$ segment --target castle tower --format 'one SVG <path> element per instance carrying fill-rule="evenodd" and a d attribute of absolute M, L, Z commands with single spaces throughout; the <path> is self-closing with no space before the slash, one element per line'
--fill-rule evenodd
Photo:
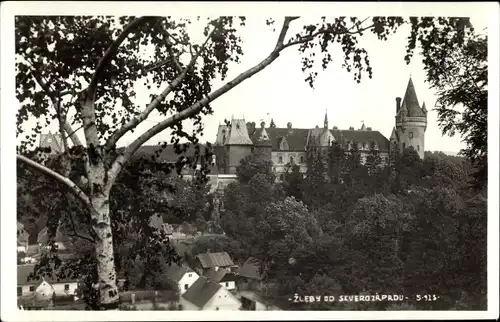
<path fill-rule="evenodd" d="M 265 128 L 265 122 L 261 122 L 260 126 L 262 127 L 260 129 L 256 131 L 256 139 L 254 140 L 255 144 L 255 151 L 259 153 L 261 153 L 266 156 L 271 160 L 272 154 L 272 144 L 269 136 Z"/>
<path fill-rule="evenodd" d="M 328 129 L 328 123 L 327 110 L 325 110 L 324 126 L 324 129 Z"/>
<path fill-rule="evenodd" d="M 410 77 L 403 100 L 397 96 L 396 101 L 396 125 L 395 130 L 391 135 L 390 141 L 396 140 L 400 151 L 402 153 L 404 149 L 412 146 L 423 160 L 424 156 L 425 146 L 425 135 L 427 124 L 427 111 L 425 108 L 425 102 L 422 107 L 420 107 L 411 77 Z"/>
<path fill-rule="evenodd" d="M 246 124 L 244 119 L 232 119 L 231 123 L 226 131 L 226 139 L 224 143 L 225 173 L 232 174 L 236 174 L 236 169 L 240 164 L 240 160 L 251 154 L 254 145 L 249 136 Z"/>

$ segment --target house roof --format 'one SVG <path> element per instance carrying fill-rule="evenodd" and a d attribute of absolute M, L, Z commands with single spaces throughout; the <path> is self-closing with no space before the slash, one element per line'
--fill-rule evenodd
<path fill-rule="evenodd" d="M 219 290 L 222 286 L 218 283 L 211 281 L 204 277 L 199 277 L 192 285 L 182 296 L 188 301 L 200 308 L 203 308 L 209 301 Z"/>
<path fill-rule="evenodd" d="M 167 271 L 167 276 L 172 280 L 175 282 L 179 282 L 185 274 L 192 271 L 189 267 L 181 265 L 179 265 L 175 263 L 171 263 L 171 264 Z"/>
<path fill-rule="evenodd" d="M 350 130 L 332 130 L 333 135 L 335 136 L 336 140 L 342 144 L 352 141 L 364 144 L 368 144 L 373 140 L 377 145 L 381 151 L 388 151 L 390 146 L 389 140 L 378 131 L 372 131 Z"/>
<path fill-rule="evenodd" d="M 216 253 L 202 253 L 195 256 L 197 257 L 200 262 L 203 268 L 222 267 L 232 266 L 235 264 L 234 263 L 231 258 L 227 252 L 220 252 Z"/>
<path fill-rule="evenodd" d="M 175 163 L 184 157 L 195 157 L 195 149 L 193 145 L 189 143 L 187 150 L 177 155 L 174 145 L 169 145 L 162 147 L 159 145 L 144 145 L 139 148 L 134 154 L 131 161 L 134 162 L 143 159 L 158 163 Z M 210 174 L 213 175 L 218 173 L 218 170 L 215 164 L 209 165 Z M 190 167 L 187 167 L 182 170 L 182 174 L 193 174 L 195 170 Z M 204 155 L 208 146 L 200 144 L 200 155 Z M 125 148 L 119 148 L 118 151 L 121 151 Z"/>
<path fill-rule="evenodd" d="M 410 117 L 416 117 L 425 116 L 425 115 L 424 111 L 420 107 L 416 93 L 411 77 L 410 77 L 404 97 L 402 102 L 401 109 L 406 108 L 407 112 L 408 112 L 407 116 Z"/>
<path fill-rule="evenodd" d="M 29 275 L 34 272 L 35 264 L 29 264 L 25 265 L 17 265 L 17 285 L 38 285 L 41 281 L 41 279 L 28 280 Z M 55 272 L 50 276 L 43 276 L 46 281 L 51 284 L 60 283 L 69 283 L 76 282 L 76 279 L 72 278 L 58 278 Z"/>
<path fill-rule="evenodd" d="M 207 278 L 215 282 L 224 282 L 235 281 L 239 278 L 233 273 L 232 273 L 227 269 L 221 268 L 217 270 L 214 269 L 216 268 L 211 268 L 207 274 L 206 275 Z"/>
<path fill-rule="evenodd" d="M 253 257 L 249 257 L 242 267 L 240 267 L 238 271 L 238 275 L 244 277 L 260 281 L 263 279 L 262 275 L 260 272 L 260 261 L 257 259 Z"/>

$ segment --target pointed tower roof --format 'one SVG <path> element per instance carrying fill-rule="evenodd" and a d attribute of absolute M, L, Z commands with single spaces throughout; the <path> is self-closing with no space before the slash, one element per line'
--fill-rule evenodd
<path fill-rule="evenodd" d="M 402 109 L 405 108 L 408 112 L 408 116 L 410 117 L 425 116 L 425 114 L 420 107 L 417 97 L 416 92 L 411 78 L 410 76 L 409 80 L 405 94 L 402 103 Z"/>
<path fill-rule="evenodd" d="M 227 139 L 225 144 L 232 145 L 253 145 L 253 143 L 250 139 L 248 134 L 248 130 L 244 119 L 233 119 L 229 128 L 229 132 L 227 135 Z"/>
<path fill-rule="evenodd" d="M 390 137 L 390 141 L 398 140 L 398 137 L 397 132 L 395 127 L 394 126 Z"/>
<path fill-rule="evenodd" d="M 325 129 L 329 128 L 328 127 L 328 123 L 327 110 L 325 110 L 324 126 Z"/>
<path fill-rule="evenodd" d="M 366 131 L 366 128 L 364 123 L 364 121 L 360 130 L 362 131 Z"/>
<path fill-rule="evenodd" d="M 422 106 L 422 110 L 425 114 L 426 113 L 428 112 L 426 108 L 425 101 Z"/>

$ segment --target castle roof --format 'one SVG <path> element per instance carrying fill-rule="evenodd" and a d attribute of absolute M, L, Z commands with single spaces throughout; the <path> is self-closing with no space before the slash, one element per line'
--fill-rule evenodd
<path fill-rule="evenodd" d="M 290 129 L 286 128 L 267 128 L 266 131 L 269 137 L 271 144 L 272 150 L 280 150 L 280 145 L 284 137 L 287 143 L 289 151 L 304 151 L 306 145 L 309 129 L 300 129 L 294 128 Z M 258 136 L 253 135 L 251 140 L 256 140 L 253 142 L 257 143 Z M 256 130 L 257 133 L 261 130 Z"/>
<path fill-rule="evenodd" d="M 389 140 L 378 131 L 372 131 L 350 130 L 332 130 L 333 134 L 339 143 L 343 144 L 349 142 L 356 142 L 361 143 L 364 145 L 370 143 L 372 140 L 378 146 L 379 150 L 384 151 L 388 151 L 390 145 Z"/>
<path fill-rule="evenodd" d="M 232 119 L 227 136 L 227 140 L 226 138 L 225 144 L 232 145 L 253 145 L 254 143 L 250 139 L 247 126 L 244 119 Z"/>
<path fill-rule="evenodd" d="M 408 117 L 418 117 L 425 116 L 424 112 L 421 108 L 419 104 L 414 86 L 411 77 L 410 77 L 404 97 L 402 103 L 401 108 L 402 110 L 406 108 Z"/>

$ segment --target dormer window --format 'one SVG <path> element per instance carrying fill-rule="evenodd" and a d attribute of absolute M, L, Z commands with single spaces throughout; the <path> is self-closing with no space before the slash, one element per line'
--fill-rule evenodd
<path fill-rule="evenodd" d="M 278 158 L 278 163 L 282 164 L 283 162 L 283 158 L 284 157 L 280 156 Z"/>

